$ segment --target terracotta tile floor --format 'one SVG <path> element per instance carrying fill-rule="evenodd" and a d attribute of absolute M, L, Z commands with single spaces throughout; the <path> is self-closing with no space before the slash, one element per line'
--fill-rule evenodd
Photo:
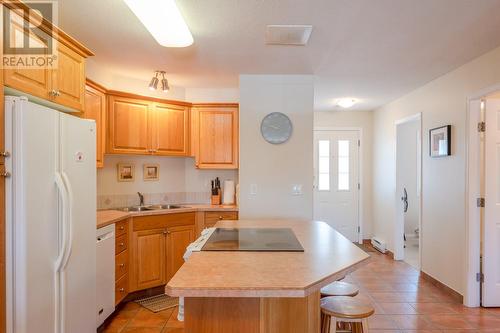
<path fill-rule="evenodd" d="M 344 281 L 354 283 L 360 287 L 360 294 L 356 297 L 372 304 L 375 309 L 375 313 L 370 319 L 370 331 L 376 333 L 394 332 L 392 333 L 409 332 L 460 333 L 464 332 L 473 333 L 479 332 L 500 333 L 500 308 L 467 308 L 458 303 L 445 293 L 427 282 L 420 279 L 418 271 L 406 263 L 393 261 L 386 256 L 370 251 L 372 257 L 369 263 L 346 277 Z M 176 319 L 177 309 L 166 310 L 155 314 L 133 303 L 128 303 L 115 315 L 103 332 L 110 333 L 142 332 L 147 333 L 183 333 L 183 324 Z"/>

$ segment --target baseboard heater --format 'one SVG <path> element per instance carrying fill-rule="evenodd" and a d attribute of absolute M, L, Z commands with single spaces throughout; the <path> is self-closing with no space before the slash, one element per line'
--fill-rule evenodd
<path fill-rule="evenodd" d="M 386 243 L 375 237 L 374 236 L 371 240 L 371 243 L 375 249 L 376 249 L 380 252 L 385 254 L 386 252 Z"/>

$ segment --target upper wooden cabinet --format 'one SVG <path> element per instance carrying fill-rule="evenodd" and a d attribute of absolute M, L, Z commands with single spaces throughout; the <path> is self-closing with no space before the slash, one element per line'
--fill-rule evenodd
<path fill-rule="evenodd" d="M 239 119 L 238 104 L 199 104 L 192 107 L 192 148 L 196 161 L 196 166 L 201 169 L 237 169 L 239 156 Z"/>
<path fill-rule="evenodd" d="M 79 110 L 84 110 L 85 92 L 85 58 L 61 43 L 58 43 L 58 62 L 57 69 L 52 71 L 52 82 L 50 91 L 54 91 L 55 96 L 52 96 L 54 102 Z"/>
<path fill-rule="evenodd" d="M 87 83 L 85 89 L 85 105 L 84 112 L 82 116 L 83 118 L 95 120 L 96 124 L 96 166 L 99 168 L 104 166 L 105 138 L 106 108 L 106 100 L 105 89 L 91 81 L 87 79 Z"/>
<path fill-rule="evenodd" d="M 3 71 L 4 85 L 28 94 L 74 109 L 84 111 L 85 91 L 85 58 L 94 54 L 77 41 L 69 36 L 65 33 L 45 20 L 40 26 L 35 16 L 29 17 L 45 33 L 52 31 L 57 48 L 55 54 L 57 57 L 57 65 L 52 68 L 23 69 L 19 68 L 13 69 L 6 69 Z M 31 30 L 25 31 L 20 24 L 17 28 L 14 24 L 12 28 L 21 34 L 31 42 L 40 44 L 41 42 L 37 36 L 33 34 Z M 19 1 L 15 1 L 3 4 L 8 7 L 18 7 L 23 8 L 27 6 Z"/>
<path fill-rule="evenodd" d="M 189 108 L 181 105 L 155 102 L 147 99 L 124 97 L 110 94 L 108 98 L 108 152 L 116 154 L 149 154 L 161 156 L 187 156 L 189 147 Z"/>
<path fill-rule="evenodd" d="M 156 155 L 176 155 L 185 156 L 188 154 L 189 128 L 189 112 L 188 108 L 181 106 L 157 103 L 153 103 L 152 122 L 152 148 Z"/>
<path fill-rule="evenodd" d="M 150 103 L 147 101 L 110 95 L 108 98 L 108 152 L 118 154 L 147 154 L 151 152 L 150 117 Z"/>

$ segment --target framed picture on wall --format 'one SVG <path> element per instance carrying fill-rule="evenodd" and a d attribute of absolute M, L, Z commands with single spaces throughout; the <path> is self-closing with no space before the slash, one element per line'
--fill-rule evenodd
<path fill-rule="evenodd" d="M 451 155 L 451 125 L 444 126 L 432 129 L 429 131 L 430 139 L 430 157 L 443 157 Z"/>
<path fill-rule="evenodd" d="M 143 179 L 146 181 L 155 181 L 159 180 L 159 164 L 144 164 L 143 169 Z"/>
<path fill-rule="evenodd" d="M 135 174 L 134 166 L 133 164 L 123 163 L 119 163 L 121 164 L 117 164 L 117 178 L 119 182 L 130 182 L 134 181 L 134 172 Z"/>

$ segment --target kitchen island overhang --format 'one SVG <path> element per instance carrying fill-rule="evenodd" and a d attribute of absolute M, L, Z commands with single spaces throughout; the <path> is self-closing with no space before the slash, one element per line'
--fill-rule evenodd
<path fill-rule="evenodd" d="M 240 220 L 238 221 L 221 221 L 215 226 L 223 228 L 291 228 L 304 249 L 304 252 L 215 252 L 209 251 L 195 252 L 168 283 L 165 290 L 168 295 L 185 297 L 185 332 L 219 332 L 230 332 L 235 327 L 241 328 L 241 332 L 288 332 L 287 327 L 294 327 L 293 332 L 319 332 L 319 290 L 324 286 L 337 280 L 366 262 L 370 256 L 324 222 L 297 220 Z"/>

